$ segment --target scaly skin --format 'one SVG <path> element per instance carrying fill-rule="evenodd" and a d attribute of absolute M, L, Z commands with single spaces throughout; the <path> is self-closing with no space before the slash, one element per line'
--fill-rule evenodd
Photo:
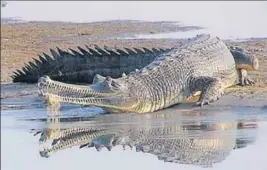
<path fill-rule="evenodd" d="M 133 117 L 126 115 L 123 117 L 114 116 L 100 117 L 94 121 L 96 125 L 101 124 L 102 126 L 95 127 L 89 122 L 82 122 L 83 127 L 77 127 L 66 129 L 62 129 L 58 128 L 52 131 L 55 135 L 46 135 L 48 131 L 51 131 L 50 127 L 53 127 L 61 121 L 49 121 L 48 128 L 43 131 L 43 135 L 41 136 L 42 142 L 46 142 L 50 139 L 53 139 L 52 143 L 41 150 L 40 155 L 47 158 L 58 151 L 76 146 L 80 146 L 80 148 L 89 147 L 94 147 L 99 151 L 105 147 L 110 150 L 117 145 L 127 145 L 131 147 L 136 146 L 136 151 L 140 151 L 157 155 L 159 160 L 161 160 L 183 164 L 191 164 L 205 166 L 212 166 L 212 164 L 222 161 L 234 149 L 240 148 L 256 140 L 240 138 L 237 134 L 237 128 L 255 128 L 258 126 L 250 126 L 246 127 L 244 121 L 242 126 L 237 126 L 242 123 L 231 122 L 213 123 L 203 123 L 196 121 L 192 122 L 180 121 L 183 120 L 188 120 L 182 115 L 172 112 L 163 112 L 165 113 L 143 114 Z M 112 126 L 108 127 L 107 126 L 110 122 L 114 122 Z M 161 125 L 155 126 L 156 122 L 161 122 Z M 119 122 L 132 122 L 128 124 Z M 196 116 L 192 113 L 191 113 L 193 117 Z M 86 127 L 87 123 L 90 127 Z M 239 138 L 241 139 L 242 143 L 241 144 Z M 82 131 L 79 129 L 85 129 Z M 54 119 L 59 119 L 58 117 Z"/>
<path fill-rule="evenodd" d="M 69 103 L 83 105 L 91 105 L 100 107 L 110 112 L 131 112 L 140 113 L 153 112 L 180 103 L 194 95 L 196 92 L 201 91 L 200 97 L 196 105 L 202 106 L 218 100 L 224 92 L 224 89 L 239 83 L 241 79 L 249 80 L 248 76 L 244 74 L 248 70 L 258 69 L 258 60 L 254 57 L 248 57 L 237 50 L 236 51 L 239 57 L 234 57 L 223 41 L 218 38 L 203 34 L 190 40 L 181 47 L 175 48 L 168 52 L 160 55 L 151 63 L 142 69 L 116 79 L 107 76 L 104 81 L 97 82 L 90 86 L 71 85 L 51 80 L 48 76 L 41 77 L 38 82 L 40 93 L 51 103 Z"/>

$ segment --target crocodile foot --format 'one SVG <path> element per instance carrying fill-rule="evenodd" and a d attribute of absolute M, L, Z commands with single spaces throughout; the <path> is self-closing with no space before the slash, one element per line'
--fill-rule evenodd
<path fill-rule="evenodd" d="M 218 79 L 212 78 L 207 78 L 206 84 L 203 88 L 198 101 L 196 104 L 197 105 L 202 107 L 203 105 L 210 104 L 210 103 L 215 101 L 219 99 L 223 94 L 223 92 L 220 81 Z"/>
<path fill-rule="evenodd" d="M 241 68 L 239 75 L 240 73 L 240 83 L 238 83 L 242 86 L 249 86 L 255 84 L 255 82 L 248 74 L 246 70 L 242 69 Z"/>
<path fill-rule="evenodd" d="M 249 77 L 251 76 L 246 76 L 248 77 L 243 77 L 240 83 L 241 86 L 249 86 L 255 84 L 255 81 L 254 80 Z"/>
<path fill-rule="evenodd" d="M 202 108 L 202 106 L 210 104 L 210 103 L 215 101 L 219 99 L 222 95 L 221 93 L 220 95 L 214 96 L 207 98 L 202 99 L 197 102 L 196 104 L 197 106 L 201 106 Z"/>

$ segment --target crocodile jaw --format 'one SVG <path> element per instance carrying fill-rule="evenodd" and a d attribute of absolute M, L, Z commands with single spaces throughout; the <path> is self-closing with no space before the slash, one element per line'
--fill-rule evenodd
<path fill-rule="evenodd" d="M 39 78 L 38 83 L 38 90 L 41 95 L 46 96 L 52 94 L 62 96 L 82 97 L 100 97 L 111 96 L 115 94 L 111 91 L 105 91 L 105 89 L 103 88 L 97 88 L 97 86 L 95 85 L 90 86 L 76 85 L 68 84 L 56 81 L 51 80 L 50 77 L 46 76 L 42 76 L 44 77 Z"/>

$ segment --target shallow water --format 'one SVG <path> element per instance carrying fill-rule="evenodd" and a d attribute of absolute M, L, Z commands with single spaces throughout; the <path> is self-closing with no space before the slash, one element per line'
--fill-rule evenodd
<path fill-rule="evenodd" d="M 225 96 L 215 105 L 200 108 L 189 105 L 180 105 L 151 114 L 139 114 L 103 115 L 102 109 L 67 105 L 62 105 L 60 112 L 49 112 L 50 117 L 47 117 L 47 111 L 42 101 L 36 93 L 30 94 L 31 90 L 35 91 L 32 85 L 16 85 L 2 85 L 0 89 L 5 89 L 5 93 L 2 92 L 1 97 L 7 97 L 1 99 L 1 137 L 2 149 L 1 153 L 2 163 L 2 169 L 8 170 L 53 169 L 86 169 L 90 168 L 95 169 L 159 169 L 202 169 L 206 167 L 217 170 L 222 169 L 265 170 L 267 166 L 267 144 L 267 115 L 266 100 L 259 100 L 259 96 L 247 102 L 234 103 L 229 96 Z M 44 152 L 48 149 L 61 143 L 75 141 L 74 146 L 69 146 L 52 153 Z M 91 138 L 86 138 L 89 129 L 106 132 L 104 136 L 100 134 Z M 69 137 L 60 137 L 59 134 L 63 134 L 70 130 Z M 85 131 L 75 133 L 74 129 L 79 127 Z M 123 144 L 129 144 L 133 146 L 132 151 L 128 145 L 123 151 Z M 110 147 L 110 143 L 116 145 L 109 151 L 105 146 Z M 258 105 L 249 106 L 253 100 L 257 101 Z M 96 148 L 103 148 L 99 153 Z M 18 91 L 24 91 L 22 96 Z M 84 147 L 79 149 L 79 145 Z"/>
<path fill-rule="evenodd" d="M 266 110 L 249 109 L 241 108 L 242 112 L 218 109 L 198 111 L 165 111 L 152 114 L 132 115 L 102 115 L 90 117 L 90 114 L 81 116 L 66 116 L 63 111 L 65 119 L 56 117 L 50 118 L 46 120 L 44 109 L 39 110 L 39 114 L 33 119 L 28 114 L 38 111 L 34 109 L 28 110 L 12 111 L 14 116 L 7 116 L 7 111 L 2 111 L 1 121 L 2 147 L 2 168 L 7 170 L 20 169 L 54 169 L 58 168 L 63 169 L 88 169 L 88 167 L 99 169 L 104 169 L 108 168 L 115 169 L 134 169 L 138 168 L 145 169 L 160 169 L 165 168 L 172 169 L 176 168 L 189 169 L 193 168 L 200 169 L 207 167 L 215 169 L 251 169 L 265 170 L 267 158 L 266 159 L 267 144 L 267 123 Z M 44 148 L 50 148 L 52 140 L 58 138 L 62 143 L 67 139 L 57 137 L 57 132 L 61 132 L 72 129 L 77 127 L 91 129 L 108 129 L 108 134 L 113 134 L 114 131 L 119 131 L 118 136 L 125 138 L 129 135 L 131 140 L 137 141 L 132 150 L 127 146 L 125 152 L 122 147 L 118 144 L 109 152 L 105 147 L 99 152 L 93 147 L 86 146 L 80 150 L 78 147 L 91 141 L 89 138 L 84 141 L 77 140 L 78 143 L 61 150 L 52 153 L 49 158 L 42 157 L 47 155 L 39 153 L 44 151 Z M 182 140 L 196 141 L 206 150 L 196 149 L 192 149 L 188 146 L 183 144 L 179 145 L 170 141 L 184 141 Z M 170 151 L 176 153 L 177 159 L 177 163 L 163 162 Z M 140 151 L 140 149 L 149 147 L 145 140 L 150 141 L 158 142 L 157 148 L 150 151 Z M 108 144 L 109 137 L 106 135 L 104 139 L 94 138 L 94 142 L 99 146 Z M 78 137 L 83 133 L 72 133 L 72 138 Z M 242 128 L 238 128 L 237 122 L 243 122 Z M 39 131 L 43 131 L 43 135 L 39 134 L 35 135 L 33 134 Z M 174 147 L 169 150 L 162 149 L 163 145 L 165 148 Z M 206 154 L 209 149 L 214 155 Z M 227 129 L 227 123 L 232 125 Z M 208 142 L 211 146 L 205 146 Z M 202 153 L 200 158 L 198 153 Z M 39 143 L 40 138 L 43 142 Z M 202 160 L 203 156 L 207 159 Z M 156 154 L 151 152 L 155 150 Z M 54 138 L 52 138 L 54 132 Z"/>

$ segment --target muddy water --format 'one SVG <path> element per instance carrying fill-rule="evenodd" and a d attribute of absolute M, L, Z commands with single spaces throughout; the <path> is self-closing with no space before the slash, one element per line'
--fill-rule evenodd
<path fill-rule="evenodd" d="M 2 163 L 1 167 L 6 170 L 53 169 L 94 169 L 163 169 L 202 169 L 206 167 L 217 170 L 222 169 L 265 170 L 267 166 L 267 116 L 267 95 L 257 95 L 240 98 L 233 94 L 226 95 L 219 101 L 209 106 L 201 108 L 196 107 L 191 103 L 184 104 L 151 114 L 132 115 L 103 115 L 103 111 L 99 108 L 62 105 L 59 117 L 47 117 L 47 111 L 43 102 L 36 92 L 36 85 L 9 84 L 11 85 L 1 85 L 1 137 L 2 149 L 1 153 Z M 68 138 L 63 139 L 56 135 L 65 130 L 70 130 L 77 127 L 91 129 L 108 130 L 107 134 L 83 141 L 79 140 L 74 144 L 47 155 L 39 153 L 52 147 L 52 140 L 63 142 Z M 124 151 L 121 145 L 127 143 L 117 143 L 109 152 L 106 148 L 109 137 L 115 131 L 120 132 L 116 134 L 123 139 L 130 139 L 135 142 L 132 151 L 128 145 Z M 203 150 L 181 144 L 177 145 L 172 141 L 187 141 L 196 141 L 193 146 L 202 146 Z M 79 150 L 79 146 L 86 144 L 91 141 L 94 145 L 92 147 L 86 146 Z M 76 135 L 74 130 L 71 136 L 75 139 Z M 95 148 L 103 148 L 99 153 Z M 146 143 L 145 140 L 152 141 L 152 143 Z M 207 154 L 209 150 L 213 154 Z M 34 135 L 37 131 L 41 133 Z"/>

